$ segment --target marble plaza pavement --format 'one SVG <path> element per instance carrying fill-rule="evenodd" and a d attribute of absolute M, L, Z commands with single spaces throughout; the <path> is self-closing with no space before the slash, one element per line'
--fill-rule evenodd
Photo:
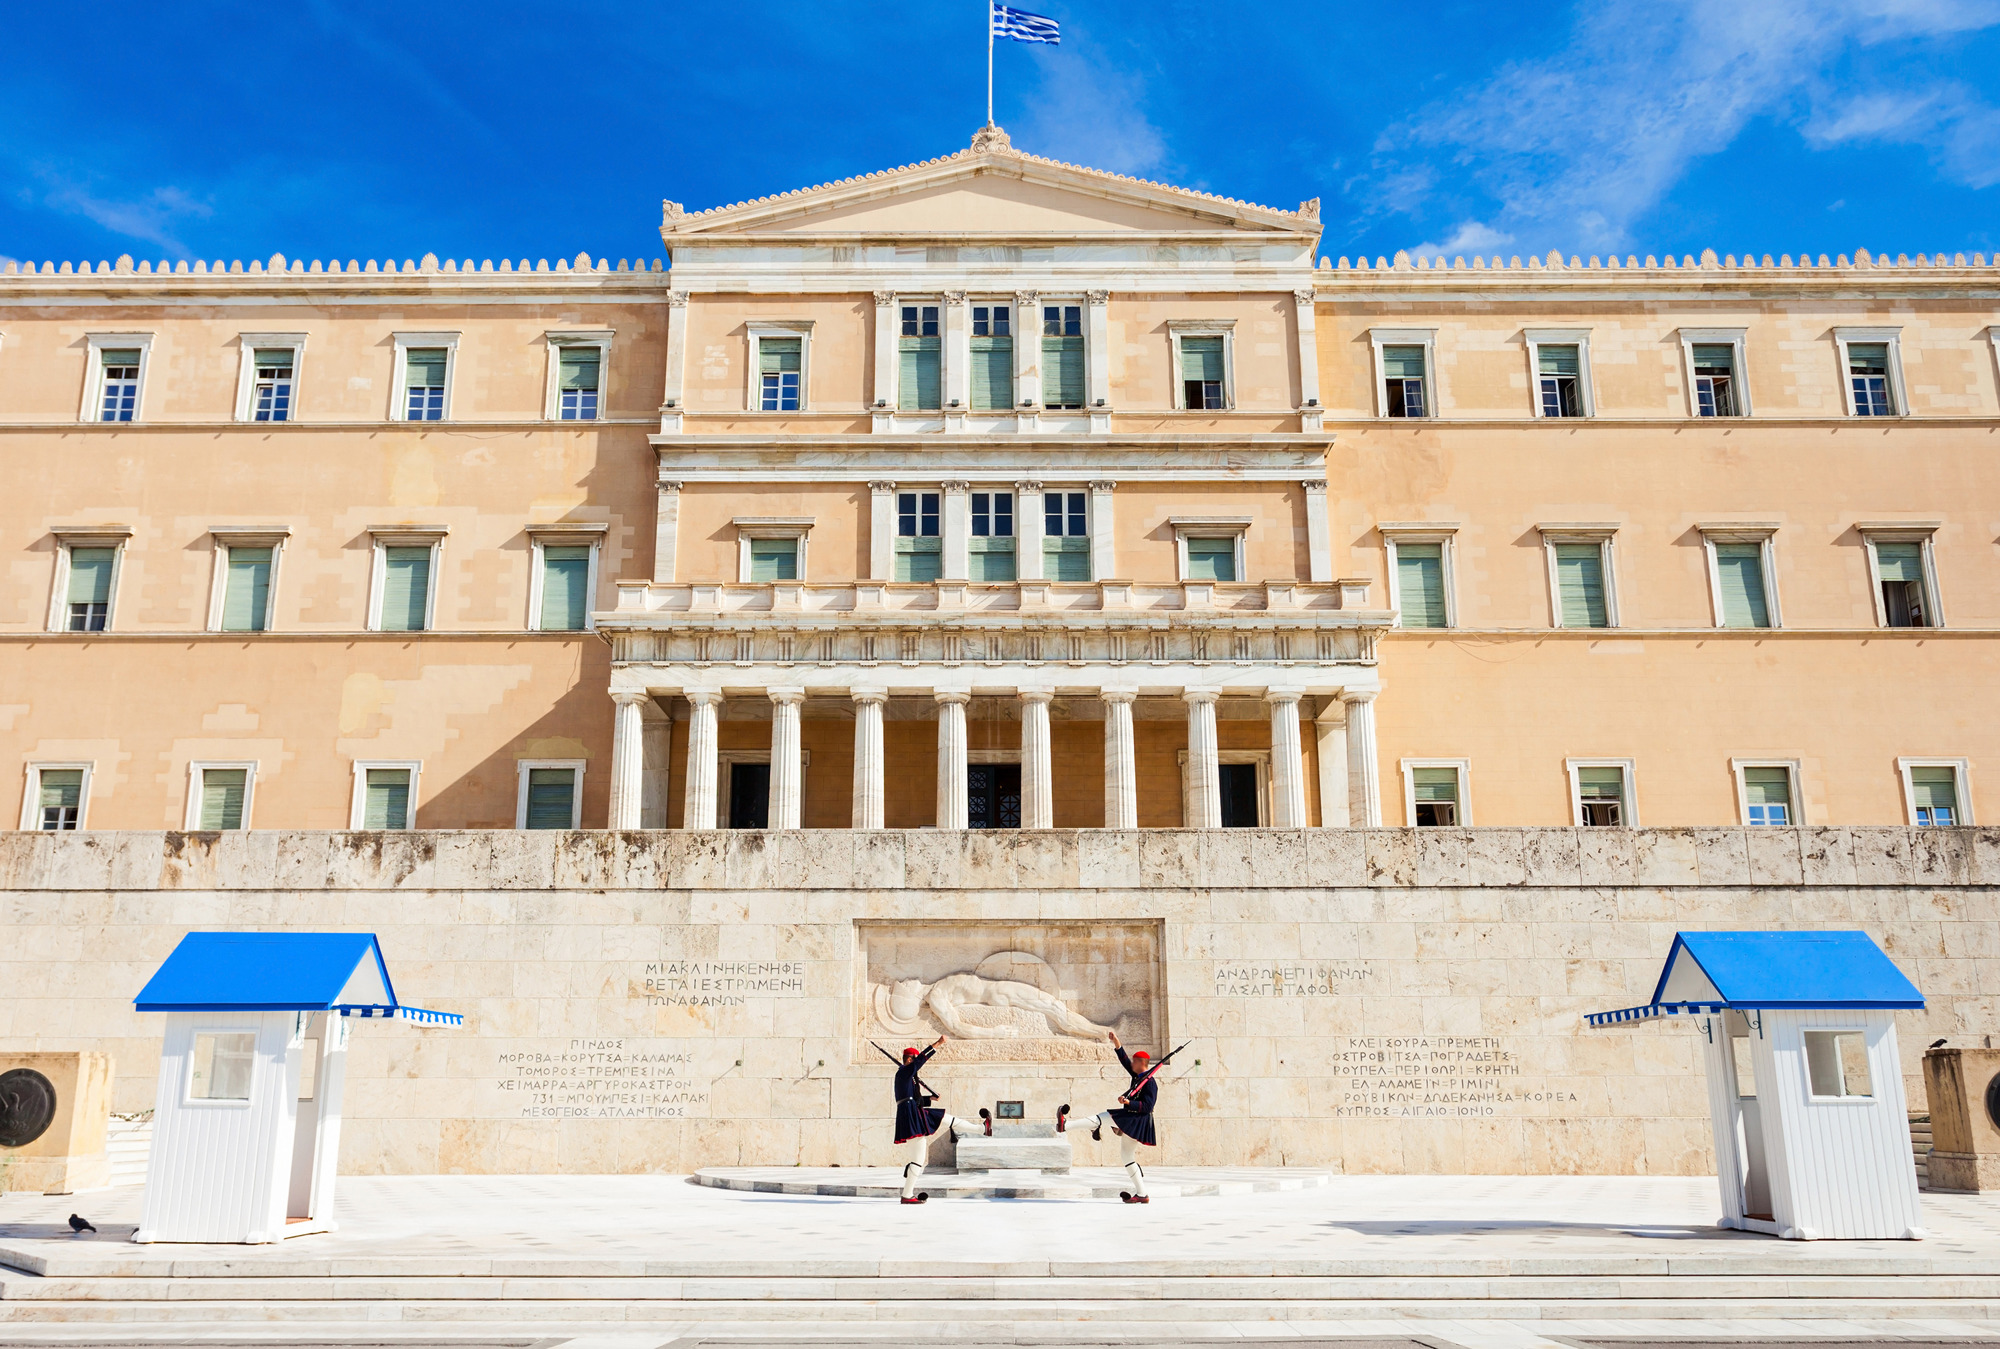
<path fill-rule="evenodd" d="M 2000 1341 L 2000 1198 L 1927 1193 L 1925 1242 L 1789 1243 L 1717 1230 L 1714 1181 L 1671 1177 L 1347 1177 L 1280 1191 L 1161 1198 L 1144 1208 L 1095 1199 L 949 1200 L 908 1208 L 881 1199 L 733 1192 L 665 1176 L 434 1176 L 343 1178 L 340 1231 L 271 1247 L 133 1246 L 136 1187 L 69 1196 L 0 1195 L 0 1344 L 323 1343 L 646 1349 L 671 1342 L 1131 1343 L 1364 1340 L 1470 1349 L 1561 1344 L 1837 1340 L 1848 1343 Z M 65 1221 L 73 1210 L 97 1223 L 99 1235 L 72 1237 Z"/>

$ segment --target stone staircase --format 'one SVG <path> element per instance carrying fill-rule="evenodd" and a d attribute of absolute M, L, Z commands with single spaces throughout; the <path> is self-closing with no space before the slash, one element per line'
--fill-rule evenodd
<path fill-rule="evenodd" d="M 141 1185 L 145 1182 L 153 1124 L 150 1118 L 136 1118 L 112 1116 L 107 1125 L 106 1148 L 111 1163 L 110 1186 Z"/>

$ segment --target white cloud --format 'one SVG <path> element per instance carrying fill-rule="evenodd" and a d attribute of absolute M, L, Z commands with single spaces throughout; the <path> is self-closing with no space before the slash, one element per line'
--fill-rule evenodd
<path fill-rule="evenodd" d="M 1543 59 L 1506 65 L 1479 86 L 1458 92 L 1384 132 L 1376 147 L 1378 170 L 1372 185 L 1391 194 L 1386 208 L 1410 211 L 1410 159 L 1442 150 L 1469 167 L 1472 181 L 1501 204 L 1491 228 L 1580 250 L 1624 245 L 1634 221 L 1662 198 L 1697 159 L 1726 149 L 1752 117 L 1787 110 L 1796 96 L 1850 47 L 1974 30 L 2000 23 L 2000 0 L 1691 0 L 1671 6 L 1652 0 L 1607 0 L 1582 10 L 1566 47 Z M 1825 118 L 1819 137 L 1823 144 L 1844 135 L 1910 139 L 1935 134 L 1944 103 L 1921 92 Z M 1946 172 L 1978 187 L 1994 180 L 2000 159 L 1981 107 L 1958 114 L 1935 157 Z"/>
<path fill-rule="evenodd" d="M 1515 238 L 1514 234 L 1498 231 L 1478 220 L 1468 220 L 1461 223 L 1443 243 L 1424 242 L 1411 251 L 1414 256 L 1429 257 L 1462 255 L 1466 252 L 1480 253 L 1489 248 L 1502 247 L 1513 242 Z"/>
<path fill-rule="evenodd" d="M 1946 176 L 1977 189 L 2000 183 L 2000 110 L 1983 101 L 1975 91 L 1955 83 L 1941 83 L 1918 91 L 1870 91 L 1818 108 L 1803 128 L 1809 143 L 1821 147 L 1860 142 L 1924 145 L 1932 161 Z"/>
<path fill-rule="evenodd" d="M 1043 54 L 1038 48 L 1039 88 L 1028 117 L 1011 137 L 1019 148 L 1032 153 L 1117 173 L 1144 174 L 1157 169 L 1166 159 L 1166 139 L 1143 112 L 1145 82 L 1136 74 L 1116 69 L 1078 49 Z"/>
<path fill-rule="evenodd" d="M 207 219 L 213 212 L 210 206 L 174 186 L 162 186 L 139 198 L 123 200 L 101 196 L 82 183 L 44 172 L 39 175 L 48 186 L 40 203 L 55 211 L 84 216 L 111 232 L 142 242 L 156 244 L 170 253 L 184 256 L 188 251 L 175 232 L 176 223 L 190 219 Z"/>

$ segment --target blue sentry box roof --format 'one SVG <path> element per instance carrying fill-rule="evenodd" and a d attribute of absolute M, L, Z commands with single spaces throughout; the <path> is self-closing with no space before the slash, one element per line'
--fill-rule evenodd
<path fill-rule="evenodd" d="M 1726 1004 L 1737 1007 L 1772 1009 L 1852 1008 L 1921 1009 L 1925 1003 L 1919 991 L 1865 931 L 1852 930 L 1827 931 L 1678 932 L 1654 993 L 1654 1003 L 1663 1002 L 1678 962 L 1691 958 Z"/>
<path fill-rule="evenodd" d="M 153 1012 L 240 1010 L 328 1010 L 344 1002 L 394 1007 L 396 1000 L 376 937 L 367 933 L 192 932 L 187 934 L 137 996 L 136 1010 Z M 352 983 L 357 997 L 343 998 Z"/>

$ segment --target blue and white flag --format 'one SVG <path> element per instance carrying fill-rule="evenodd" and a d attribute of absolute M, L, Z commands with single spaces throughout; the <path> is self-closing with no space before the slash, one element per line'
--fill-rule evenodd
<path fill-rule="evenodd" d="M 1050 18 L 997 3 L 991 3 L 991 34 L 995 37 L 1012 39 L 1023 42 L 1060 45 L 1059 22 Z"/>

